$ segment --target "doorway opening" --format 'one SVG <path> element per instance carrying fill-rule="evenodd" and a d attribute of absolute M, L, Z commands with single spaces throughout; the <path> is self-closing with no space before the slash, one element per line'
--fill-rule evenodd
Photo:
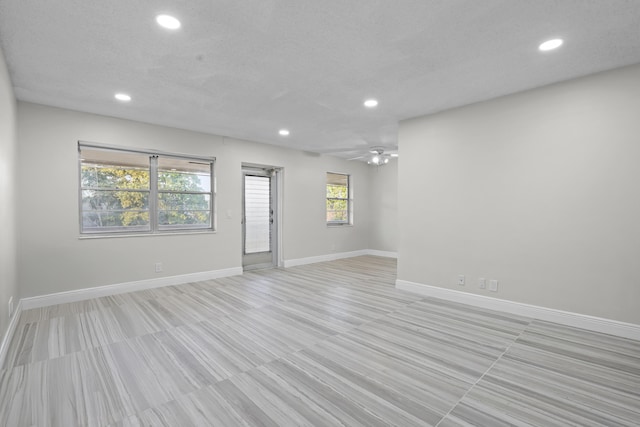
<path fill-rule="evenodd" d="M 242 225 L 243 253 L 242 260 L 243 270 L 248 270 L 281 266 L 280 223 L 280 202 L 282 169 L 269 166 L 243 165 L 242 169 L 243 181 L 243 194 Z"/>

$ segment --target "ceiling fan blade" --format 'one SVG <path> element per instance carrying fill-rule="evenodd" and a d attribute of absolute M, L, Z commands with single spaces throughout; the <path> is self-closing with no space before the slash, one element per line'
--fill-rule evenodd
<path fill-rule="evenodd" d="M 367 157 L 367 155 L 362 155 L 360 156 L 347 159 L 348 161 L 360 159 Z"/>

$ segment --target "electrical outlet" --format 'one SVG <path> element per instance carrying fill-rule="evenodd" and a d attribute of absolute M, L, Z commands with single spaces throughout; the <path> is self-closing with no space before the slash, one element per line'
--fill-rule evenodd
<path fill-rule="evenodd" d="M 161 262 L 156 262 L 155 265 L 155 272 L 161 272 L 163 271 L 163 267 Z"/>
<path fill-rule="evenodd" d="M 11 319 L 13 312 L 13 296 L 11 296 L 8 301 L 8 313 L 9 319 Z"/>
<path fill-rule="evenodd" d="M 478 287 L 481 289 L 486 289 L 486 279 L 484 278 L 479 278 L 478 281 Z"/>
<path fill-rule="evenodd" d="M 465 276 L 463 275 L 459 275 L 458 278 L 458 285 L 464 286 L 465 284 Z"/>
<path fill-rule="evenodd" d="M 497 292 L 498 290 L 498 280 L 493 280 L 492 278 L 489 283 L 489 291 L 493 292 Z"/>

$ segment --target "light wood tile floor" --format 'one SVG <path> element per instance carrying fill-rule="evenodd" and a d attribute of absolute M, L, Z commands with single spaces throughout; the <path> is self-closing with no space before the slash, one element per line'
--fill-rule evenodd
<path fill-rule="evenodd" d="M 640 342 L 624 339 L 406 293 L 394 288 L 396 260 L 367 256 L 291 268 L 255 271 L 236 277 L 162 288 L 25 311 L 21 316 L 5 365 L 0 371 L 0 426 L 388 426 L 504 426 L 508 425 L 561 426 L 640 426 Z"/>

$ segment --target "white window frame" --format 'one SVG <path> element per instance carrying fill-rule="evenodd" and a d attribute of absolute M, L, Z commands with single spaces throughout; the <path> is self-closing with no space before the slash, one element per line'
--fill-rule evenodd
<path fill-rule="evenodd" d="M 78 180 L 79 200 L 78 204 L 79 214 L 79 232 L 82 237 L 103 237 L 123 235 L 156 235 L 163 234 L 215 232 L 217 223 L 216 210 L 216 200 L 215 157 L 205 157 L 163 152 L 154 150 L 140 149 L 114 146 L 82 141 L 78 141 Z M 128 153 L 149 156 L 149 190 L 126 190 L 130 191 L 143 191 L 149 193 L 149 230 L 112 230 L 110 229 L 85 231 L 83 220 L 83 190 L 89 189 L 82 186 L 82 167 L 83 161 L 81 153 L 83 149 L 94 150 L 117 153 Z M 158 204 L 159 196 L 166 193 L 183 194 L 204 194 L 210 196 L 210 223 L 208 227 L 196 226 L 187 224 L 179 225 L 158 225 Z M 195 191 L 159 190 L 158 185 L 158 158 L 177 159 L 210 164 L 210 192 Z"/>
<path fill-rule="evenodd" d="M 352 178 L 350 174 L 343 173 L 337 172 L 327 172 L 325 176 L 325 219 L 328 212 L 327 202 L 330 200 L 345 200 L 347 203 L 347 219 L 343 221 L 343 220 L 326 221 L 327 226 L 333 227 L 348 226 L 353 225 L 353 197 Z M 329 174 L 334 175 L 339 175 L 347 177 L 347 198 L 342 198 L 328 197 L 326 194 L 326 188 L 329 184 Z"/>

